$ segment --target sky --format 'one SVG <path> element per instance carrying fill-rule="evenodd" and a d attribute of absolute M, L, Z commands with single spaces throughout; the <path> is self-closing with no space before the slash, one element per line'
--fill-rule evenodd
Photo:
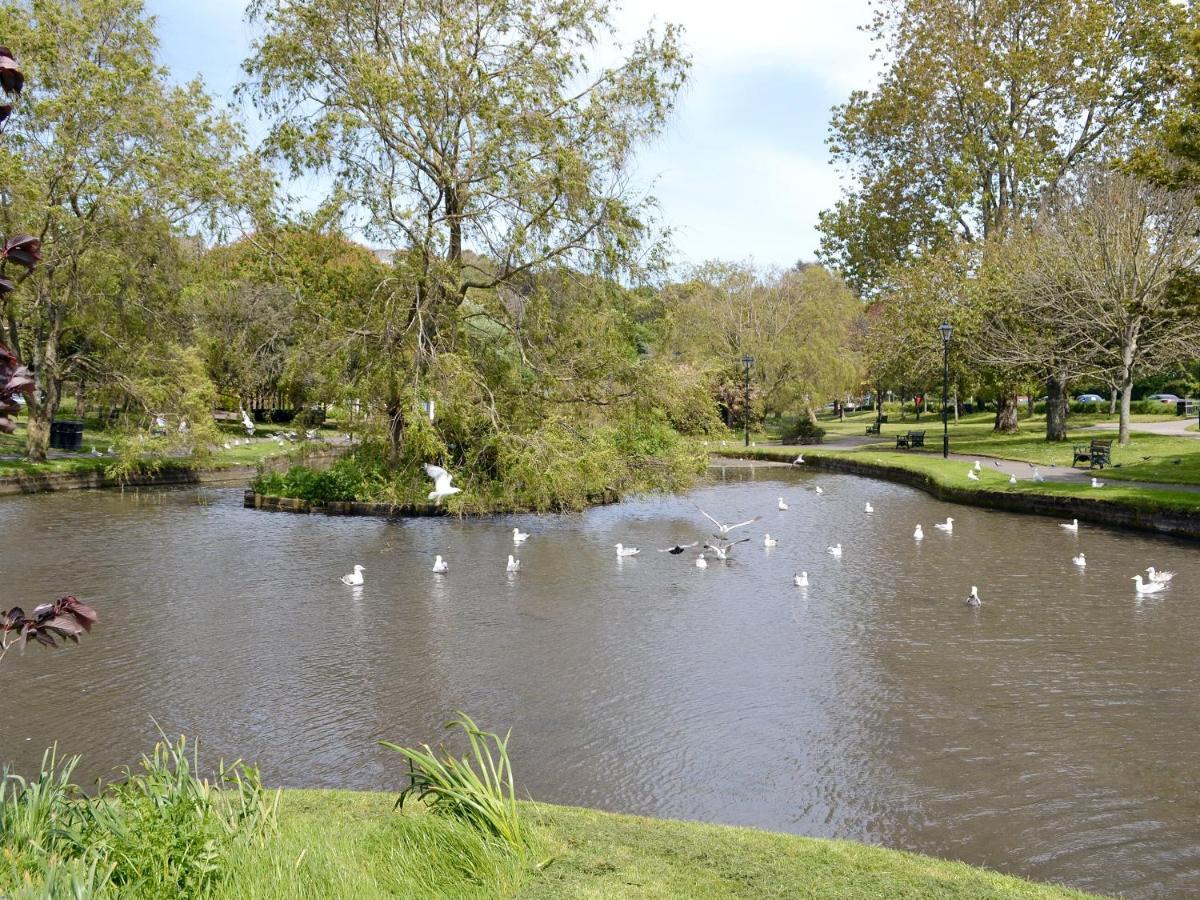
<path fill-rule="evenodd" d="M 867 36 L 857 29 L 869 19 L 869 0 L 741 0 L 735 3 L 706 0 L 628 0 L 616 16 L 621 40 L 631 41 L 653 23 L 673 22 L 685 26 L 685 43 L 694 61 L 689 81 L 663 137 L 638 155 L 637 182 L 660 200 L 663 221 L 672 229 L 677 261 L 684 265 L 715 259 L 755 261 L 760 264 L 786 266 L 814 257 L 818 244 L 817 213 L 837 200 L 839 184 L 825 146 L 831 107 L 845 100 L 851 90 L 870 86 L 874 69 Z M 161 61 L 180 82 L 200 75 L 214 96 L 230 100 L 254 32 L 243 20 L 244 0 L 147 0 L 148 11 L 157 17 Z M 319 189 L 315 183 L 292 187 L 302 193 Z"/>

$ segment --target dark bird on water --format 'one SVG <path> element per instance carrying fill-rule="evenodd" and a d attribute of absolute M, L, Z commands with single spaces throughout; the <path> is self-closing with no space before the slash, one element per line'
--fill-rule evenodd
<path fill-rule="evenodd" d="M 684 552 L 688 549 L 693 548 L 698 545 L 699 542 L 694 542 L 687 545 L 678 545 L 668 548 L 659 550 L 659 552 L 667 552 L 676 555 L 682 554 Z"/>

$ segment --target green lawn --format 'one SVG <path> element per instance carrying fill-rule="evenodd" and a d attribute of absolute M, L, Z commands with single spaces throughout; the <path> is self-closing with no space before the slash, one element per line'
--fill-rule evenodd
<path fill-rule="evenodd" d="M 423 812 L 393 812 L 394 795 L 298 790 L 282 794 L 279 834 L 242 854 L 220 890 L 220 896 L 243 898 L 505 897 L 524 898 L 736 898 L 1081 898 L 1089 895 L 1056 887 L 1039 885 L 960 864 L 848 842 L 819 840 L 746 829 L 615 815 L 583 809 L 527 804 L 526 811 L 535 825 L 536 850 L 526 862 L 497 851 L 479 854 L 478 840 L 462 828 Z"/>

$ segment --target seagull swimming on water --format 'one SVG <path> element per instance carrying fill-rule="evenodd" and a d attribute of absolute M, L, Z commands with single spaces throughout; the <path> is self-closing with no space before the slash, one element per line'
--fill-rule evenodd
<path fill-rule="evenodd" d="M 777 546 L 778 541 L 767 533 L 764 537 L 763 543 L 765 548 L 771 548 Z"/>
<path fill-rule="evenodd" d="M 519 544 L 523 543 L 530 537 L 529 533 L 521 532 L 516 526 L 512 530 L 513 544 Z"/>
<path fill-rule="evenodd" d="M 617 543 L 615 546 L 618 558 L 631 557 L 639 554 L 640 550 L 635 547 L 624 547 L 621 543 Z"/>
<path fill-rule="evenodd" d="M 508 560 L 506 570 L 509 573 L 514 573 L 519 572 L 520 566 L 520 561 L 516 560 L 510 553 Z"/>
<path fill-rule="evenodd" d="M 1072 558 L 1072 561 L 1074 565 L 1080 568 L 1086 567 L 1086 559 L 1084 554 L 1082 553 Z"/>
<path fill-rule="evenodd" d="M 823 490 L 819 485 L 814 488 L 816 494 L 823 494 Z"/>
<path fill-rule="evenodd" d="M 699 541 L 684 545 L 675 545 L 669 548 L 660 549 L 658 552 L 665 552 L 670 553 L 673 555 L 680 555 L 688 549 L 693 548 L 698 545 Z"/>
<path fill-rule="evenodd" d="M 922 541 L 924 537 L 922 526 L 919 523 L 915 528 L 913 535 L 914 540 L 918 541 Z"/>
<path fill-rule="evenodd" d="M 443 574 L 448 572 L 448 564 L 441 555 L 437 555 L 431 571 L 436 574 Z"/>
<path fill-rule="evenodd" d="M 836 545 L 828 547 L 827 550 L 828 553 L 836 558 L 841 558 L 843 554 L 842 547 L 840 543 Z"/>
<path fill-rule="evenodd" d="M 966 600 L 966 604 L 970 607 L 980 607 L 982 602 L 976 586 L 972 586 L 970 594 Z"/>
<path fill-rule="evenodd" d="M 1175 573 L 1170 571 L 1156 571 L 1154 567 L 1150 566 L 1146 570 L 1148 574 L 1150 582 L 1163 584 L 1167 584 L 1175 577 Z"/>
<path fill-rule="evenodd" d="M 1160 592 L 1166 587 L 1165 583 L 1153 582 L 1143 583 L 1141 574 L 1131 577 L 1135 582 L 1135 589 L 1137 594 L 1147 594 Z"/>
<path fill-rule="evenodd" d="M 1074 533 L 1077 533 L 1079 529 L 1078 519 L 1073 519 L 1071 523 L 1060 523 L 1060 527 Z"/>
<path fill-rule="evenodd" d="M 700 553 L 695 561 L 695 566 L 702 569 L 707 568 L 708 564 L 704 554 Z"/>
<path fill-rule="evenodd" d="M 362 565 L 355 565 L 352 573 L 341 576 L 340 580 L 344 584 L 350 586 L 361 586 L 364 582 L 363 574 L 364 568 Z"/>
<path fill-rule="evenodd" d="M 794 575 L 793 582 L 796 587 L 807 587 L 809 583 L 806 570 Z"/>
<path fill-rule="evenodd" d="M 781 496 L 778 500 L 777 508 L 781 511 L 786 511 L 790 508 Z"/>
<path fill-rule="evenodd" d="M 946 533 L 953 533 L 953 523 L 954 519 L 952 517 L 948 517 L 944 523 L 935 523 L 935 528 Z"/>
<path fill-rule="evenodd" d="M 461 492 L 461 488 L 451 487 L 452 476 L 447 470 L 439 466 L 426 463 L 425 468 L 426 473 L 434 482 L 434 489 L 426 498 L 440 504 L 442 498 Z"/>
<path fill-rule="evenodd" d="M 870 502 L 866 502 L 864 508 L 865 513 L 870 514 L 874 512 L 874 508 Z"/>
<path fill-rule="evenodd" d="M 762 516 L 756 516 L 752 519 L 737 523 L 729 524 L 723 524 L 702 509 L 698 507 L 696 508 L 717 527 L 719 533 L 713 533 L 718 537 L 724 538 L 731 531 L 754 523 L 760 520 Z"/>

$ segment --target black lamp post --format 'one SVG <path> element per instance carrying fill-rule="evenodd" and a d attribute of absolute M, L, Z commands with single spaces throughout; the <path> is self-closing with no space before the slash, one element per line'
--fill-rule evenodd
<path fill-rule="evenodd" d="M 754 358 L 746 353 L 740 358 L 744 369 L 744 408 L 743 412 L 745 439 L 745 446 L 749 448 L 750 442 L 750 372 L 754 362 Z"/>
<path fill-rule="evenodd" d="M 942 405 L 943 431 L 943 457 L 948 459 L 949 449 L 948 426 L 948 350 L 952 332 L 952 326 L 945 320 L 939 327 L 943 345 L 943 359 L 944 363 Z"/>

